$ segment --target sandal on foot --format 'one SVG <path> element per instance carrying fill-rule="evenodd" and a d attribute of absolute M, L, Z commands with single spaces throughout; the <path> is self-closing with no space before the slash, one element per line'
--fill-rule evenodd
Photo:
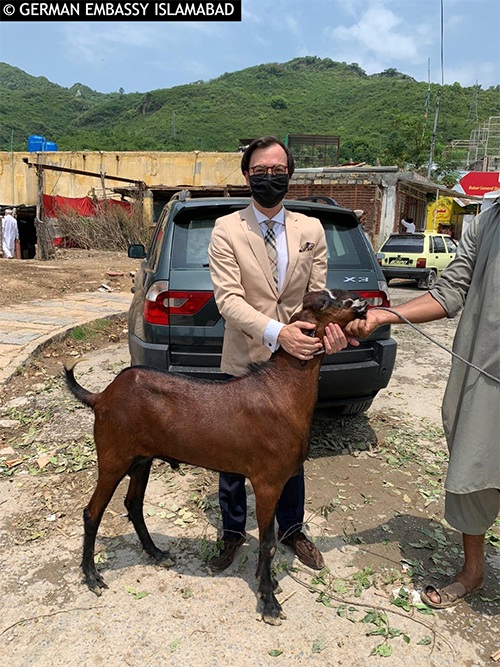
<path fill-rule="evenodd" d="M 454 582 L 441 588 L 429 585 L 421 592 L 421 600 L 429 607 L 437 609 L 443 609 L 453 607 L 461 601 L 468 595 L 480 589 L 479 587 L 471 591 L 468 591 L 463 584 L 458 581 L 454 581 Z M 432 593 L 437 593 L 442 601 L 438 603 L 433 601 L 428 595 Z"/>

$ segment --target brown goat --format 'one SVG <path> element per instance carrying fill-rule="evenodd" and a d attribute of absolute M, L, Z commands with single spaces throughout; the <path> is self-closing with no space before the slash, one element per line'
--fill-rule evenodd
<path fill-rule="evenodd" d="M 322 353 L 308 361 L 302 361 L 279 349 L 269 361 L 242 377 L 226 381 L 202 381 L 138 366 L 125 369 L 100 393 L 91 393 L 78 384 L 73 375 L 74 360 L 65 366 L 67 384 L 74 395 L 95 412 L 94 436 L 98 461 L 98 479 L 96 488 L 84 513 L 84 537 L 82 567 L 88 588 L 99 595 L 107 587 L 94 564 L 95 539 L 102 516 L 120 481 L 128 474 L 130 478 L 125 505 L 145 551 L 158 562 L 166 564 L 170 556 L 155 546 L 144 521 L 143 501 L 153 459 L 158 458 L 175 466 L 182 462 L 218 471 L 241 474 L 249 479 L 254 489 L 260 546 L 256 575 L 259 579 L 258 594 L 263 621 L 278 625 L 283 613 L 274 593 L 277 584 L 271 574 L 271 563 L 276 548 L 274 522 L 275 509 L 283 488 L 290 477 L 298 473 L 308 453 L 308 434 L 317 396 L 317 387 Z M 311 322 L 316 325 L 316 335 L 322 339 L 326 325 L 334 321 L 342 327 L 355 318 L 364 316 L 368 304 L 346 292 L 326 290 L 307 294 L 304 299 L 302 311 L 291 319 Z"/>

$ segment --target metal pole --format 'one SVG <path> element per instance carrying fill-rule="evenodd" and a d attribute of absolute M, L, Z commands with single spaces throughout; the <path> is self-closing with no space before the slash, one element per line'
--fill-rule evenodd
<path fill-rule="evenodd" d="M 435 113 L 433 129 L 431 140 L 430 152 L 428 165 L 427 172 L 427 178 L 430 179 L 434 155 L 436 137 L 437 131 L 437 127 L 439 112 L 439 108 L 442 89 L 440 89 L 437 96 Z"/>
<path fill-rule="evenodd" d="M 15 205 L 15 196 L 14 173 L 14 158 L 13 151 L 14 133 L 14 129 L 12 129 L 11 132 L 11 180 L 12 202 L 11 202 L 14 207 Z"/>
<path fill-rule="evenodd" d="M 436 104 L 433 132 L 432 136 L 427 174 L 427 178 L 430 179 L 431 170 L 434 157 L 435 144 L 436 136 L 440 102 L 442 91 L 444 84 L 444 11 L 443 0 L 441 0 L 440 5 L 440 54 L 441 76 L 441 87 L 438 93 Z"/>

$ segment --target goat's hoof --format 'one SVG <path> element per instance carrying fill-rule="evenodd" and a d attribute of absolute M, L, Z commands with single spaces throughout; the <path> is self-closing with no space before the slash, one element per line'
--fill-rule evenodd
<path fill-rule="evenodd" d="M 282 619 L 286 619 L 286 617 L 279 602 L 273 597 L 265 603 L 263 601 L 261 597 L 258 607 L 264 622 L 271 625 L 280 625 Z"/>
<path fill-rule="evenodd" d="M 277 626 L 282 624 L 282 620 L 286 620 L 286 616 L 280 609 L 277 616 L 271 615 L 264 613 L 262 615 L 262 620 L 266 623 L 272 625 Z"/>
<path fill-rule="evenodd" d="M 175 565 L 175 560 L 171 558 L 169 554 L 166 552 L 158 550 L 158 553 L 153 554 L 152 556 L 155 561 L 155 564 L 161 567 L 165 568 L 169 568 Z"/>
<path fill-rule="evenodd" d="M 273 580 L 273 592 L 274 594 L 278 594 L 282 593 L 282 590 L 277 580 Z"/>
<path fill-rule="evenodd" d="M 100 575 L 98 575 L 91 579 L 87 579 L 87 585 L 90 591 L 97 595 L 99 597 L 102 595 L 103 589 L 107 589 L 108 586 Z"/>

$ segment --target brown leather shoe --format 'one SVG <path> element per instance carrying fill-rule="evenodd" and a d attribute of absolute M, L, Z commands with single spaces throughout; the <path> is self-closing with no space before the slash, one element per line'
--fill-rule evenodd
<path fill-rule="evenodd" d="M 219 572 L 223 571 L 233 563 L 235 555 L 238 549 L 245 541 L 245 537 L 242 536 L 234 538 L 229 538 L 223 537 L 223 546 L 218 556 L 211 558 L 208 564 L 210 568 L 213 572 Z"/>
<path fill-rule="evenodd" d="M 309 567 L 316 570 L 322 569 L 325 565 L 323 557 L 321 553 L 314 543 L 309 540 L 303 532 L 299 531 L 283 538 L 283 533 L 280 529 L 278 532 L 278 538 L 283 544 L 292 548 L 300 562 Z"/>

